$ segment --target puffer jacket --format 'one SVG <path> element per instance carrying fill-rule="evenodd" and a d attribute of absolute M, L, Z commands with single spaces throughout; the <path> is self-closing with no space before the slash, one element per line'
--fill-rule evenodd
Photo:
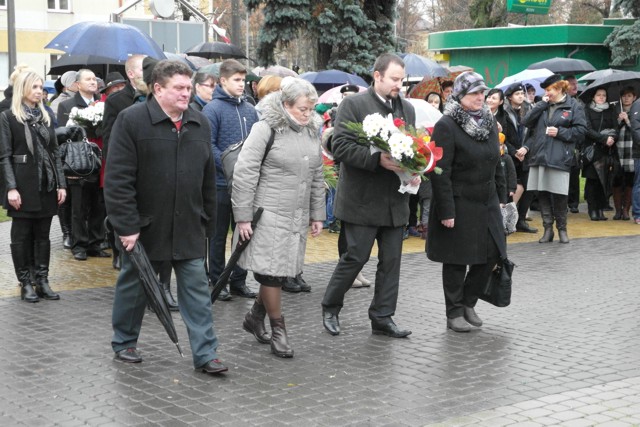
<path fill-rule="evenodd" d="M 211 144 L 215 159 L 216 165 L 216 182 L 218 187 L 226 187 L 227 183 L 223 171 L 221 160 L 221 155 L 223 151 L 231 145 L 241 141 L 247 137 L 252 128 L 253 124 L 259 120 L 254 106 L 250 104 L 243 98 L 238 98 L 228 95 L 220 85 L 217 85 L 214 91 L 213 98 L 201 111 L 209 120 L 211 127 Z"/>
<path fill-rule="evenodd" d="M 242 254 L 239 261 L 241 267 L 260 274 L 281 277 L 293 277 L 302 271 L 309 221 L 324 221 L 326 217 L 323 167 L 319 135 L 319 128 L 322 121 L 319 115 L 314 114 L 309 124 L 303 127 L 293 123 L 283 108 L 280 93 L 276 91 L 263 99 L 265 107 L 262 111 L 262 120 L 255 124 L 236 162 L 231 196 L 234 216 L 237 222 L 251 221 L 256 210 L 261 206 L 264 211 L 247 248 Z M 276 131 L 273 145 L 261 166 L 266 146 L 271 134 L 271 128 Z M 233 239 L 237 242 L 237 231 Z"/>
<path fill-rule="evenodd" d="M 581 143 L 584 138 L 587 128 L 585 114 L 583 109 L 576 100 L 567 95 L 564 101 L 553 105 L 543 101 L 538 102 L 526 115 L 523 119 L 523 125 L 534 129 L 534 134 L 532 138 L 527 139 L 523 145 L 528 150 L 527 155 L 530 167 L 542 166 L 569 172 L 574 162 L 574 150 L 577 143 Z M 546 128 L 551 126 L 559 128 L 556 138 L 546 135 Z"/>

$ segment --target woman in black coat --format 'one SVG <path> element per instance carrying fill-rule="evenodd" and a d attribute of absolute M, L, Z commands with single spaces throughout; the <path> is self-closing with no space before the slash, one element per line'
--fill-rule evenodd
<path fill-rule="evenodd" d="M 443 158 L 437 163 L 443 172 L 439 175 L 434 173 L 430 176 L 433 192 L 427 238 L 427 256 L 430 260 L 443 263 L 443 285 L 446 305 L 447 327 L 457 332 L 468 332 L 472 326 L 482 326 L 482 321 L 474 310 L 477 300 L 477 288 L 485 284 L 499 259 L 506 256 L 506 245 L 500 203 L 506 203 L 505 177 L 500 162 L 500 154 L 497 128 L 490 110 L 484 103 L 483 91 L 487 88 L 481 76 L 473 72 L 464 72 L 455 79 L 453 94 L 446 101 L 444 115 L 435 125 L 432 138 L 443 150 Z"/>
<path fill-rule="evenodd" d="M 49 235 L 52 218 L 57 213 L 57 205 L 63 203 L 66 196 L 66 183 L 63 173 L 52 119 L 45 109 L 43 103 L 43 79 L 31 70 L 25 70 L 16 77 L 11 108 L 0 115 L 0 164 L 2 168 L 3 204 L 9 215 L 13 219 L 11 229 L 11 250 L 15 271 L 21 287 L 21 298 L 28 302 L 38 302 L 40 297 L 51 301 L 59 299 L 59 295 L 52 291 L 48 282 L 50 251 Z M 31 268 L 35 271 L 35 290 L 31 282 Z"/>
<path fill-rule="evenodd" d="M 603 183 L 608 181 L 608 168 L 604 167 L 604 159 L 610 154 L 618 154 L 614 145 L 616 143 L 618 135 L 617 111 L 607 101 L 607 89 L 597 89 L 590 103 L 585 109 L 587 128 L 584 147 L 593 146 L 593 158 L 591 162 L 583 163 L 582 175 L 586 178 L 584 194 L 588 205 L 589 218 L 593 221 L 607 220 L 603 213 L 603 209 L 608 205 L 608 195 Z"/>

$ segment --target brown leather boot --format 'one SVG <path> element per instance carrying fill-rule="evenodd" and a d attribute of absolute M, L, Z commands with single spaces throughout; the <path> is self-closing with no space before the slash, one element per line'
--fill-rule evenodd
<path fill-rule="evenodd" d="M 272 329 L 271 340 L 271 349 L 272 353 L 279 357 L 288 358 L 293 357 L 294 353 L 293 349 L 289 345 L 286 329 L 284 320 L 284 316 L 277 319 L 270 319 L 270 324 Z"/>
<path fill-rule="evenodd" d="M 271 337 L 266 330 L 264 322 L 266 315 L 266 310 L 264 304 L 259 304 L 257 299 L 250 310 L 245 316 L 243 327 L 249 333 L 253 334 L 257 341 L 262 344 L 269 344 L 271 341 Z"/>

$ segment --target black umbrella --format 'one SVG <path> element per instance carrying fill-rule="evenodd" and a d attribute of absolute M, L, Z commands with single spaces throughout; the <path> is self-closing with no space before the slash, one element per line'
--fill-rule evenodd
<path fill-rule="evenodd" d="M 156 315 L 172 341 L 176 346 L 181 356 L 184 357 L 184 355 L 178 341 L 178 337 L 172 317 L 168 307 L 162 287 L 141 242 L 137 240 L 132 251 L 126 252 L 129 256 L 134 266 L 138 271 L 147 299 L 148 304 Z M 122 252 L 124 251 L 119 238 L 113 229 L 111 224 L 106 220 L 105 222 L 110 232 L 114 232 L 115 240 L 120 247 Z"/>
<path fill-rule="evenodd" d="M 235 45 L 221 42 L 202 42 L 188 49 L 184 52 L 188 55 L 197 56 L 212 59 L 225 59 L 229 58 L 240 59 L 247 59 L 243 51 Z"/>
<path fill-rule="evenodd" d="M 608 73 L 605 75 L 592 81 L 589 85 L 585 87 L 584 91 L 580 94 L 580 98 L 586 103 L 590 102 L 595 94 L 596 90 L 601 88 L 607 90 L 607 100 L 610 102 L 614 102 L 619 101 L 620 97 L 619 91 L 626 86 L 633 86 L 636 90 L 640 89 L 640 72 L 632 71 L 618 71 L 616 72 Z"/>
<path fill-rule="evenodd" d="M 221 291 L 226 285 L 233 270 L 236 265 L 241 254 L 246 249 L 251 239 L 243 240 L 239 238 L 234 251 L 231 255 L 226 265 L 212 289 L 211 298 L 212 303 L 215 302 Z M 263 212 L 263 208 L 259 207 L 254 214 L 251 224 L 252 228 L 254 230 Z"/>
<path fill-rule="evenodd" d="M 595 71 L 595 68 L 588 61 L 571 58 L 564 58 L 557 57 L 531 64 L 527 69 L 536 69 L 545 68 L 557 74 L 568 75 L 580 74 Z"/>
<path fill-rule="evenodd" d="M 111 71 L 117 71 L 124 74 L 124 68 L 125 60 L 119 60 L 97 55 L 87 55 L 89 54 L 75 55 L 66 54 L 61 56 L 56 60 L 52 62 L 48 75 L 61 75 L 68 71 L 77 71 L 84 68 L 90 69 L 95 73 L 104 77 Z"/>

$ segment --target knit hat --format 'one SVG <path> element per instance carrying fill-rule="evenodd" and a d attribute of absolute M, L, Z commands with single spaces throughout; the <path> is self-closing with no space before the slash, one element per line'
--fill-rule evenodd
<path fill-rule="evenodd" d="M 514 93 L 518 91 L 522 91 L 525 92 L 524 86 L 520 83 L 514 83 L 508 87 L 504 92 L 505 97 L 509 97 Z"/>
<path fill-rule="evenodd" d="M 100 92 L 104 92 L 105 91 L 109 88 L 115 85 L 122 83 L 126 83 L 126 81 L 122 75 L 122 74 L 116 71 L 108 73 L 105 79 L 105 84 L 104 88 L 102 88 Z"/>
<path fill-rule="evenodd" d="M 77 74 L 79 74 L 75 71 L 67 71 L 61 76 L 60 80 L 63 86 L 66 88 L 70 87 L 73 83 L 77 81 Z"/>
<path fill-rule="evenodd" d="M 561 76 L 557 74 L 553 74 L 545 79 L 540 85 L 543 89 L 547 88 L 549 86 L 561 80 L 562 80 Z"/>
<path fill-rule="evenodd" d="M 466 71 L 457 76 L 454 82 L 452 95 L 455 99 L 459 100 L 465 96 L 465 95 L 475 93 L 489 89 L 481 75 L 472 71 Z"/>

